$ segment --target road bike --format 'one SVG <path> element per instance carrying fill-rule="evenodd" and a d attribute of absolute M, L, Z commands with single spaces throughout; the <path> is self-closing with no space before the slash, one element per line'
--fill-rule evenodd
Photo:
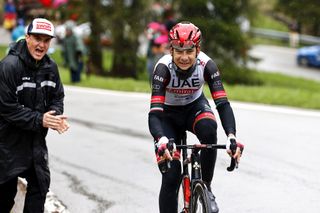
<path fill-rule="evenodd" d="M 182 135 L 181 145 L 176 145 L 176 148 L 182 150 L 182 171 L 179 188 L 177 193 L 178 201 L 178 213 L 218 213 L 219 210 L 213 210 L 211 206 L 212 202 L 211 201 L 210 196 L 213 196 L 202 179 L 201 172 L 201 167 L 200 154 L 201 150 L 208 149 L 226 149 L 226 145 L 216 144 L 199 144 L 187 145 L 187 136 L 186 132 Z M 232 171 L 236 168 L 238 168 L 237 161 L 233 158 L 231 158 L 230 166 L 226 168 L 228 171 Z M 234 154 L 238 145 L 239 145 L 242 153 L 243 149 L 243 145 L 239 144 L 237 144 L 235 140 L 231 142 L 231 150 Z M 191 157 L 188 156 L 188 150 L 192 150 Z M 191 177 L 189 171 L 191 167 Z M 168 143 L 174 143 L 172 141 Z"/>

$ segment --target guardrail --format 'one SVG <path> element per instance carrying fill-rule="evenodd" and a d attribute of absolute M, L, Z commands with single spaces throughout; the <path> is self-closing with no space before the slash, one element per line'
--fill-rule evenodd
<path fill-rule="evenodd" d="M 251 32 L 257 36 L 265 37 L 267 38 L 280 40 L 289 41 L 290 36 L 290 32 L 285 32 L 267 29 L 259 28 L 251 28 Z M 310 45 L 316 44 L 320 44 L 320 37 L 313 36 L 302 34 L 300 34 L 299 37 L 299 42 L 303 44 L 312 44 Z"/>

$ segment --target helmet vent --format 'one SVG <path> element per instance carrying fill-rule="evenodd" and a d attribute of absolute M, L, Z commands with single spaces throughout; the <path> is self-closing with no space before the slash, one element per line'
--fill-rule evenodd
<path fill-rule="evenodd" d="M 190 31 L 188 38 L 188 40 L 191 40 L 191 38 L 193 31 Z"/>
<path fill-rule="evenodd" d="M 176 32 L 177 39 L 180 39 L 179 34 L 177 29 Z"/>

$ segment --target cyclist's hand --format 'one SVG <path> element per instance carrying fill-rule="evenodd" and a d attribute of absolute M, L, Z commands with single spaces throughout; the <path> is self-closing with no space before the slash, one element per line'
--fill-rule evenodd
<path fill-rule="evenodd" d="M 171 161 L 172 159 L 172 155 L 170 154 L 170 150 L 171 151 L 175 148 L 175 144 L 171 142 L 169 144 L 169 141 L 167 137 L 164 136 L 160 138 L 156 144 L 156 151 L 158 154 L 158 155 L 163 157 L 163 158 Z"/>
<path fill-rule="evenodd" d="M 227 139 L 226 148 L 227 152 L 230 156 L 230 157 L 234 158 L 239 164 L 240 160 L 244 146 L 240 143 L 239 142 L 235 136 L 236 135 L 230 134 L 229 134 Z"/>

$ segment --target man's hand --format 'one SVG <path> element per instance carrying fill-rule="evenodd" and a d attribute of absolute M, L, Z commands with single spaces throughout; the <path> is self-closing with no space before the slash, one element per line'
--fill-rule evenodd
<path fill-rule="evenodd" d="M 156 150 L 159 156 L 161 156 L 165 159 L 169 160 L 170 162 L 172 159 L 172 157 L 169 150 L 168 149 L 168 145 L 169 141 L 167 137 L 164 136 L 159 139 L 159 140 L 156 144 Z M 174 149 L 174 146 L 173 147 Z"/>
<path fill-rule="evenodd" d="M 69 123 L 67 121 L 67 117 L 64 115 L 59 115 L 56 117 L 60 117 L 62 120 L 61 124 L 58 126 L 60 127 L 54 130 L 58 131 L 59 134 L 61 134 L 67 131 L 70 127 Z"/>
<path fill-rule="evenodd" d="M 55 115 L 55 111 L 53 110 L 45 113 L 44 112 L 43 119 L 43 127 L 50 128 L 54 130 L 58 131 L 59 134 L 61 134 L 68 130 L 70 126 L 69 125 L 66 119 L 68 118 L 64 115 Z"/>
<path fill-rule="evenodd" d="M 230 157 L 234 158 L 239 164 L 241 156 L 242 155 L 242 151 L 244 146 L 240 143 L 239 142 L 235 136 L 236 135 L 230 134 L 229 133 L 227 140 L 226 147 L 227 153 L 228 153 Z"/>

